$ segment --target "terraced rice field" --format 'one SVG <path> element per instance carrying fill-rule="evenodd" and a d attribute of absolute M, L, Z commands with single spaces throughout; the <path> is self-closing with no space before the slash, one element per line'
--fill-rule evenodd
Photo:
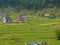
<path fill-rule="evenodd" d="M 56 18 L 52 19 L 39 17 L 35 17 L 31 19 L 27 19 L 27 22 L 21 23 L 17 24 L 19 23 L 8 23 L 4 24 L 0 23 L 0 45 L 25 45 L 25 42 L 46 42 L 50 45 L 60 45 L 60 41 L 56 39 L 56 32 L 55 34 L 56 29 L 60 29 L 60 19 L 59 21 L 60 18 Z"/>

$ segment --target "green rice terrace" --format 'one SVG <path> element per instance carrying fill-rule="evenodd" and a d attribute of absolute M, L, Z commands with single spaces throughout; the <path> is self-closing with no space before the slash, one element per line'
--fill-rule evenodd
<path fill-rule="evenodd" d="M 23 23 L 13 23 L 15 22 L 3 24 L 4 23 L 0 22 L 0 45 L 25 45 L 25 42 L 46 42 L 50 45 L 60 45 L 60 40 L 57 40 L 56 34 L 56 30 L 60 30 L 60 18 L 56 18 L 50 19 L 46 17 L 37 16 L 33 16 L 33 18 L 26 19 L 24 20 L 28 20 Z M 15 20 L 14 18 L 16 17 L 11 16 L 11 18 Z"/>
<path fill-rule="evenodd" d="M 60 0 L 0 0 L 0 45 L 60 45 Z M 34 43 L 31 43 L 32 42 Z"/>

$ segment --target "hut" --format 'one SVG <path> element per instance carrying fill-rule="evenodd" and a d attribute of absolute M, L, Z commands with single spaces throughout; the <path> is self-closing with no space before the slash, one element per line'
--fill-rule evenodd
<path fill-rule="evenodd" d="M 48 43 L 44 42 L 26 42 L 25 45 L 48 45 Z"/>
<path fill-rule="evenodd" d="M 50 14 L 49 18 L 56 18 L 56 16 L 54 14 Z"/>
<path fill-rule="evenodd" d="M 3 23 L 10 23 L 11 21 L 11 19 L 9 15 L 5 15 L 1 18 L 3 19 Z"/>
<path fill-rule="evenodd" d="M 51 18 L 55 18 L 57 17 L 53 14 L 47 13 L 46 14 L 42 14 L 42 16 Z"/>
<path fill-rule="evenodd" d="M 24 22 L 24 18 L 23 15 L 19 15 L 17 18 L 17 22 Z"/>
<path fill-rule="evenodd" d="M 28 42 L 26 43 L 24 44 L 26 45 L 37 45 L 37 42 Z"/>
<path fill-rule="evenodd" d="M 6 21 L 5 18 L 3 18 L 5 14 L 6 13 L 0 12 L 0 22 L 5 22 Z M 4 19 L 4 20 L 3 21 L 3 19 Z"/>
<path fill-rule="evenodd" d="M 46 14 L 43 16 L 48 17 L 50 16 L 50 14 Z"/>
<path fill-rule="evenodd" d="M 8 15 L 6 15 L 5 18 L 6 18 L 6 22 L 9 23 L 11 22 L 10 16 Z"/>
<path fill-rule="evenodd" d="M 17 22 L 22 22 L 22 24 L 25 20 L 25 18 L 32 18 L 32 16 L 27 16 L 26 14 L 22 14 L 17 17 Z"/>
<path fill-rule="evenodd" d="M 0 12 L 0 21 L 4 23 L 8 23 L 12 21 L 11 20 L 9 14 L 4 12 Z"/>

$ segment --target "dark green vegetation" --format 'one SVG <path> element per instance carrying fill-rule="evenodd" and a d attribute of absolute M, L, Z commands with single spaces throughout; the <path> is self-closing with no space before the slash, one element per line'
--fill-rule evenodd
<path fill-rule="evenodd" d="M 56 30 L 56 34 L 58 35 L 56 35 L 58 40 L 60 40 L 60 30 Z"/>
<path fill-rule="evenodd" d="M 0 8 L 4 9 L 8 7 L 13 8 L 14 11 L 14 9 L 18 11 L 19 10 L 25 9 L 30 10 L 35 10 L 33 11 L 37 10 L 41 10 L 51 8 L 55 8 L 55 7 L 59 9 L 60 7 L 60 0 L 0 0 Z"/>

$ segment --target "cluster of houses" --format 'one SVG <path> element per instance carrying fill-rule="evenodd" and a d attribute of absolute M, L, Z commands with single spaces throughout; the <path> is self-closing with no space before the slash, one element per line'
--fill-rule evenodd
<path fill-rule="evenodd" d="M 55 18 L 57 17 L 53 14 L 45 13 L 47 14 L 42 14 L 43 17 Z"/>
<path fill-rule="evenodd" d="M 8 23 L 12 22 L 12 20 L 9 15 L 9 14 L 4 13 L 0 13 L 0 21 L 2 21 L 4 23 Z M 18 16 L 17 15 L 16 22 L 24 22 L 25 18 L 32 18 L 32 16 L 27 16 L 26 14 L 22 14 Z"/>
<path fill-rule="evenodd" d="M 10 14 L 4 13 L 0 13 L 0 21 L 2 21 L 4 23 L 8 23 L 12 22 L 12 20 L 9 15 Z M 26 17 L 27 18 L 32 18 L 32 16 L 27 16 L 27 15 L 23 13 L 23 14 L 18 15 L 16 18 L 16 22 L 22 22 L 23 23 Z M 53 14 L 51 14 L 45 13 L 47 14 L 42 14 L 42 16 L 51 18 L 55 18 L 57 17 Z M 58 16 L 59 18 L 60 16 L 60 15 Z"/>
<path fill-rule="evenodd" d="M 29 42 L 25 43 L 25 45 L 48 45 L 48 43 L 44 42 Z"/>

